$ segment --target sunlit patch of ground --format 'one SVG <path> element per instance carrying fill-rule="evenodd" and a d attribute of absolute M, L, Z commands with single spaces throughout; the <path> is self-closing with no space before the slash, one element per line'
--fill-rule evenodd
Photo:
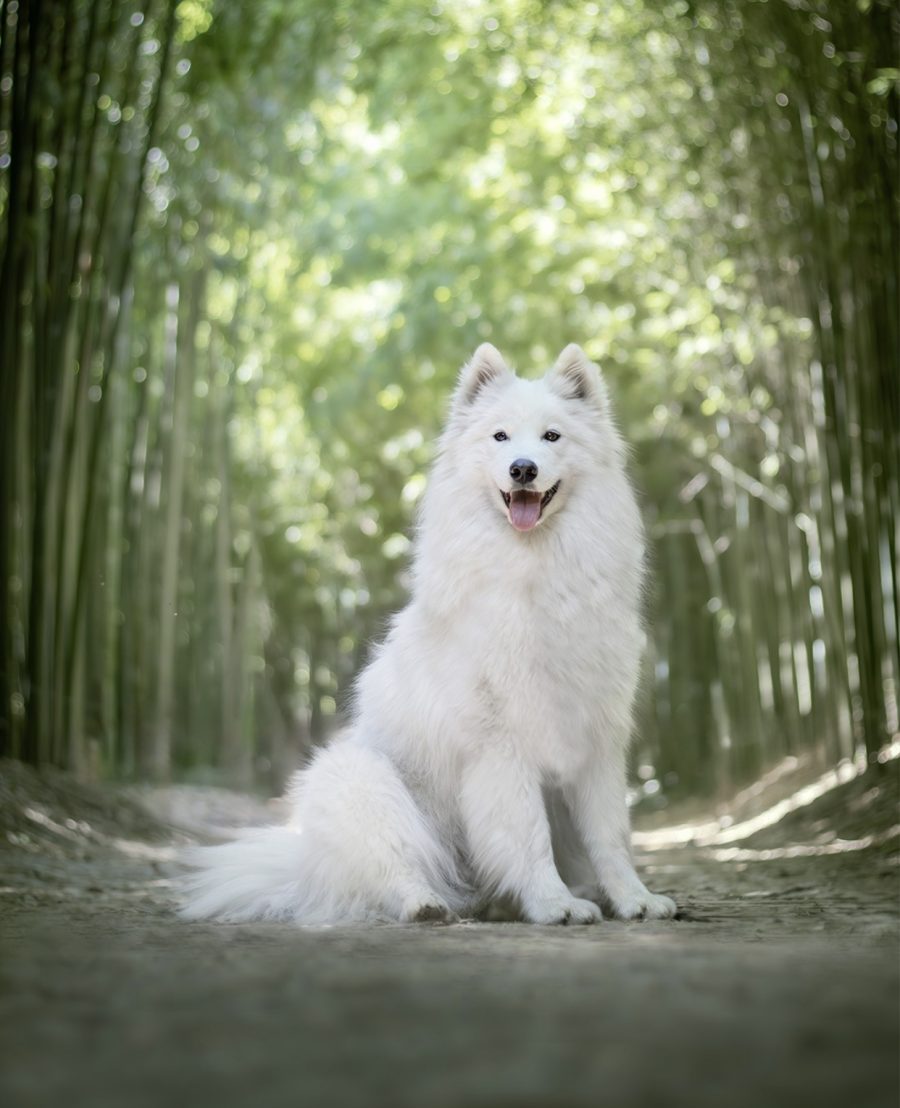
<path fill-rule="evenodd" d="M 855 850 L 886 844 L 900 837 L 900 775 L 900 741 L 884 749 L 874 764 L 869 765 L 863 755 L 855 761 L 848 760 L 811 778 L 808 771 L 803 776 L 797 759 L 789 759 L 752 786 L 739 793 L 727 804 L 719 805 L 715 816 L 662 824 L 658 814 L 654 826 L 639 828 L 635 833 L 635 845 L 646 850 L 665 849 L 687 844 L 708 847 L 739 843 L 748 848 L 765 844 L 773 849 L 804 848 L 798 853 L 838 853 L 842 850 Z M 808 836 L 811 841 L 785 842 L 798 836 Z"/>
<path fill-rule="evenodd" d="M 897 759 L 831 783 L 820 774 L 775 796 L 760 791 L 727 819 L 678 821 L 711 828 L 699 841 L 639 835 L 638 861 L 651 887 L 676 896 L 682 912 L 675 922 L 552 929 L 510 923 L 303 929 L 282 925 L 224 926 L 186 924 L 174 913 L 172 852 L 193 837 L 218 837 L 236 825 L 273 818 L 273 807 L 251 797 L 183 786 L 159 790 L 86 786 L 58 773 L 37 774 L 11 762 L 0 767 L 0 1103 L 105 1106 L 208 1102 L 222 1108 L 264 1105 L 437 1106 L 650 1105 L 746 1108 L 804 1103 L 896 1108 L 898 981 Z"/>

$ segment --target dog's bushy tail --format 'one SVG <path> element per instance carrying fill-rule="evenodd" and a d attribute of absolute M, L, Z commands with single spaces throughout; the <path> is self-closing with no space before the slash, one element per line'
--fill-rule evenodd
<path fill-rule="evenodd" d="M 183 902 L 182 914 L 188 919 L 213 919 L 228 922 L 242 922 L 252 920 L 295 920 L 306 904 L 309 891 L 309 865 L 302 832 L 299 828 L 274 826 L 244 831 L 237 840 L 216 846 L 191 848 L 183 853 L 182 861 L 194 871 L 182 881 Z"/>
<path fill-rule="evenodd" d="M 235 841 L 211 847 L 194 847 L 182 856 L 193 872 L 183 880 L 183 915 L 190 919 L 213 919 L 221 921 L 280 920 L 313 925 L 413 918 L 418 908 L 443 903 L 449 910 L 460 908 L 463 895 L 452 857 L 439 841 L 433 826 L 415 801 L 391 761 L 383 754 L 347 738 L 332 743 L 297 777 L 291 790 L 293 814 L 289 825 L 244 831 Z"/>

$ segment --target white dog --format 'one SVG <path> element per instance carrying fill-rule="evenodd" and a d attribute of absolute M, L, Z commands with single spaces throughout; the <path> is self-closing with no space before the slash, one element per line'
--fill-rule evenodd
<path fill-rule="evenodd" d="M 601 374 L 577 345 L 569 345 L 543 380 L 524 380 L 513 374 L 495 348 L 485 343 L 463 369 L 422 508 L 416 543 L 413 595 L 359 679 L 352 721 L 294 780 L 290 824 L 250 832 L 228 844 L 194 850 L 186 913 L 190 918 L 291 920 L 304 924 L 453 919 L 500 894 L 515 901 L 523 918 L 538 924 L 591 923 L 601 919 L 601 904 L 619 918 L 665 918 L 676 912 L 673 900 L 648 892 L 632 866 L 626 792 L 626 758 L 643 636 L 639 614 L 644 555 L 641 523 Z"/>

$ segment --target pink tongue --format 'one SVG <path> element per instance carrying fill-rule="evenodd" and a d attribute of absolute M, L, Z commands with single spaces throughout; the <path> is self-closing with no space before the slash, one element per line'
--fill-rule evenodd
<path fill-rule="evenodd" d="M 510 518 L 513 526 L 519 531 L 529 531 L 536 525 L 540 517 L 541 509 L 541 494 L 537 492 L 516 491 L 511 494 L 509 510 Z"/>

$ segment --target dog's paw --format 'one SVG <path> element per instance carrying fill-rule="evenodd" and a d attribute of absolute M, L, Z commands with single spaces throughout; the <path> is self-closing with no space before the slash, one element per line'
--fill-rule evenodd
<path fill-rule="evenodd" d="M 667 919 L 675 915 L 677 908 L 676 903 L 668 896 L 654 894 L 645 889 L 639 892 L 617 897 L 609 897 L 610 904 L 616 917 L 624 920 L 644 920 Z"/>
<path fill-rule="evenodd" d="M 401 916 L 401 922 L 422 923 L 446 923 L 457 922 L 459 918 L 440 898 L 435 897 L 423 902 L 411 903 L 405 906 Z"/>
<path fill-rule="evenodd" d="M 600 908 L 593 902 L 571 896 L 560 896 L 532 902 L 525 907 L 524 914 L 528 921 L 533 923 L 551 925 L 590 924 L 601 921 L 603 917 Z"/>

